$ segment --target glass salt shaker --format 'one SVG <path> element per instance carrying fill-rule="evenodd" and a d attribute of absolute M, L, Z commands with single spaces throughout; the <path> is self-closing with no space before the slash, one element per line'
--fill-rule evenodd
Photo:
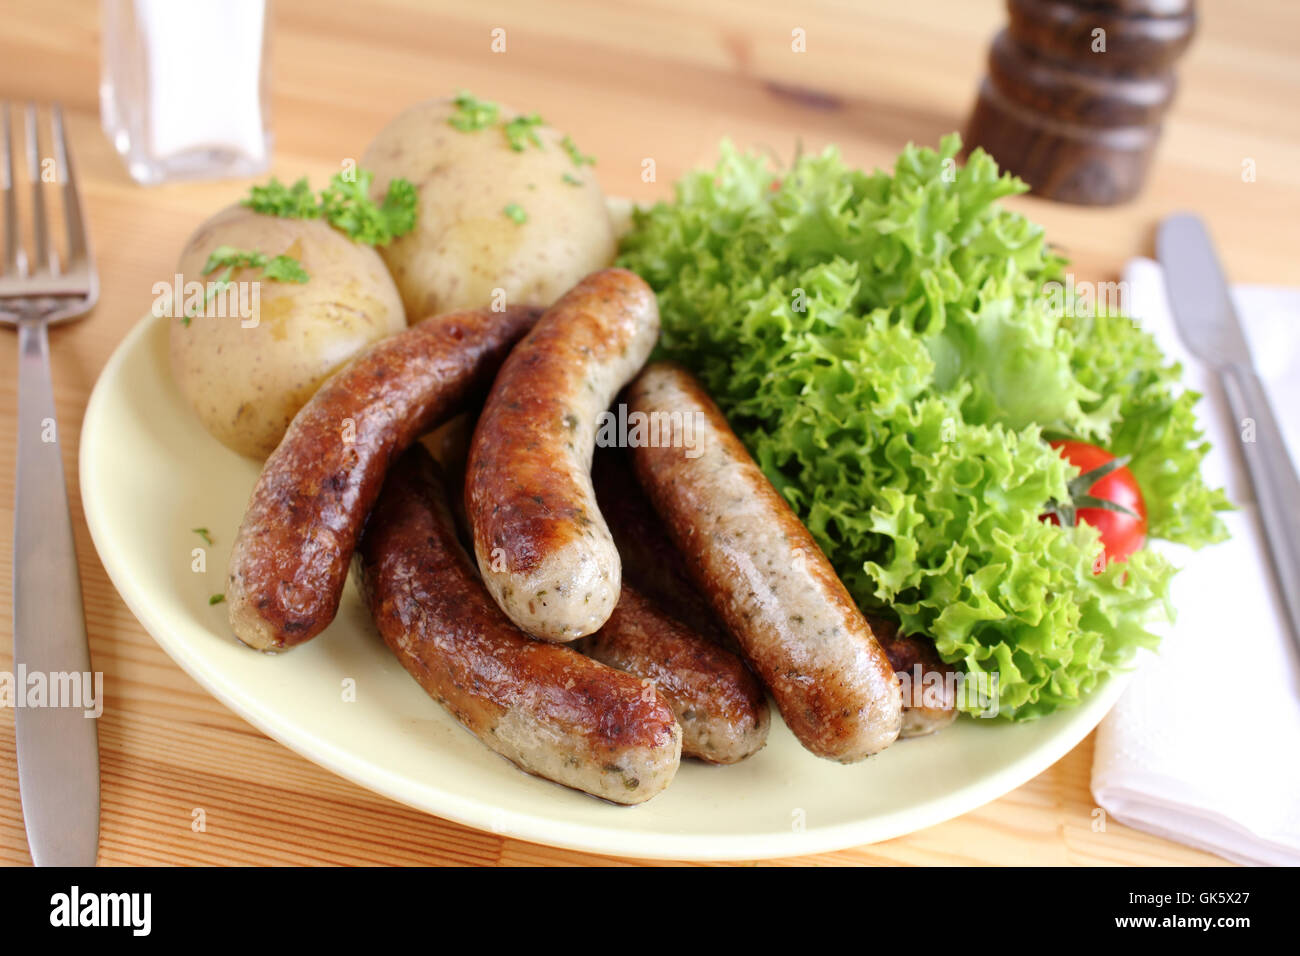
<path fill-rule="evenodd" d="M 263 173 L 269 164 L 271 145 L 267 43 L 269 0 L 102 0 L 101 126 L 137 182 L 149 185 L 178 180 L 251 176 Z"/>

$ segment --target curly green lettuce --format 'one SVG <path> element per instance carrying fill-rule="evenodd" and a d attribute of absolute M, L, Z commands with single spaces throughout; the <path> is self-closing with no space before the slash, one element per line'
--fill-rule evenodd
<path fill-rule="evenodd" d="M 1064 261 L 1047 248 L 1042 229 L 997 202 L 1026 188 L 977 149 L 959 165 L 960 140 L 954 134 L 935 151 L 908 145 L 891 174 L 850 169 L 834 149 L 800 159 L 782 175 L 771 170 L 765 156 L 740 154 L 725 143 L 717 169 L 690 174 L 677 185 L 675 201 L 637 212 L 619 263 L 640 273 L 658 293 L 663 325 L 660 353 L 692 367 L 713 394 L 760 465 L 804 520 L 863 610 L 895 616 L 905 632 L 930 635 L 944 659 L 971 674 L 994 674 L 999 715 L 1028 720 L 1076 702 L 1141 647 L 1157 645 L 1149 624 L 1169 608 L 1170 562 L 1149 549 L 1094 574 L 1101 542 L 1091 526 L 1061 527 L 1039 520 L 1046 501 L 1064 498 L 1076 472 L 1046 442 L 1070 435 L 1130 456 L 1149 509 L 1150 534 L 1197 547 L 1225 536 L 1216 512 L 1229 507 L 1222 491 L 1206 488 L 1199 469 L 1207 450 L 1192 414 L 1196 394 L 1178 391 L 1179 368 L 1166 362 L 1149 336 L 1127 318 L 1053 306 L 1043 287 L 1063 275 Z M 983 708 L 973 697 L 961 706 L 973 714 Z"/>

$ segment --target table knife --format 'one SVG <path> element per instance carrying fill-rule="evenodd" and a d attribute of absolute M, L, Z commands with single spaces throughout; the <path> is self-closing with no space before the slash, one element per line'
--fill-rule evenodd
<path fill-rule="evenodd" d="M 1300 647 L 1300 483 L 1273 411 L 1256 372 L 1229 294 L 1227 282 L 1204 224 L 1196 215 L 1181 213 L 1166 218 L 1159 226 L 1156 243 L 1158 257 L 1163 267 L 1169 302 L 1180 336 L 1188 349 L 1217 373 L 1234 419 L 1238 450 L 1254 491 L 1272 569 L 1292 637 Z"/>

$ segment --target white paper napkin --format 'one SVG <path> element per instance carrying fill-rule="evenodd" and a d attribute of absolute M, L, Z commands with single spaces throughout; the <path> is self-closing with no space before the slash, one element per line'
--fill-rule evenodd
<path fill-rule="evenodd" d="M 1129 689 L 1103 721 L 1097 735 L 1091 785 L 1097 803 L 1122 823 L 1246 864 L 1300 865 L 1300 653 L 1289 635 L 1275 590 L 1251 489 L 1234 447 L 1242 438 L 1211 375 L 1182 345 L 1170 314 L 1160 265 L 1136 258 L 1125 271 L 1130 310 L 1157 339 L 1167 355 L 1184 362 L 1186 384 L 1206 395 L 1197 410 L 1214 449 L 1204 466 L 1208 482 L 1223 486 L 1239 510 L 1225 516 L 1232 540 L 1195 552 L 1179 547 L 1161 547 L 1182 570 L 1175 578 L 1171 593 L 1178 617 L 1156 654 L 1144 654 Z M 1237 287 L 1232 294 L 1257 367 L 1294 461 L 1300 461 L 1300 289 Z"/>

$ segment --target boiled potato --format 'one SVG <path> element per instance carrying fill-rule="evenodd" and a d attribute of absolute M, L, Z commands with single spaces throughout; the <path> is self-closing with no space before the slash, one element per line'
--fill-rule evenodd
<path fill-rule="evenodd" d="M 356 244 L 322 221 L 275 218 L 234 205 L 206 221 L 192 236 L 180 255 L 178 270 L 185 283 L 213 281 L 223 270 L 204 276 L 201 272 L 210 254 L 220 246 L 259 251 L 270 257 L 283 254 L 298 260 L 310 277 L 305 284 L 267 280 L 259 268 L 236 268 L 230 280 L 238 284 L 227 293 L 226 318 L 211 315 L 220 309 L 222 296 L 212 299 L 197 316 L 193 298 L 185 308 L 173 308 L 170 329 L 170 357 L 175 381 L 211 435 L 241 454 L 264 459 L 276 447 L 295 414 L 331 373 L 372 343 L 405 328 L 406 320 L 398 292 L 379 255 L 370 247 Z"/>
<path fill-rule="evenodd" d="M 374 172 L 373 195 L 377 201 L 386 193 L 391 178 L 407 178 L 420 194 L 416 229 L 380 250 L 396 282 L 411 322 L 451 309 L 522 304 L 548 306 L 584 276 L 610 264 L 616 252 L 616 240 L 602 193 L 590 166 L 577 166 L 561 144 L 564 135 L 546 126 L 534 127 L 542 147 L 529 143 L 522 151 L 511 150 L 501 123 L 518 115 L 502 107 L 500 121 L 482 129 L 464 133 L 448 124 L 456 109 L 452 99 L 427 101 L 405 111 L 380 132 L 361 160 L 361 167 Z M 518 223 L 507 214 L 508 209 L 527 220 Z"/>

